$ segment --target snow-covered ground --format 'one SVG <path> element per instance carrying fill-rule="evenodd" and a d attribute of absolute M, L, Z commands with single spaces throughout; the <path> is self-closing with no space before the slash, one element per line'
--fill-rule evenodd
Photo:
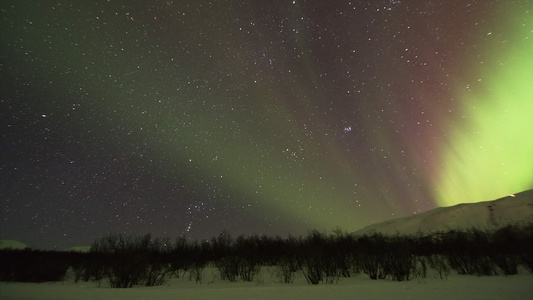
<path fill-rule="evenodd" d="M 144 299 L 148 300 L 157 299 L 232 299 L 300 299 L 304 300 L 317 299 L 460 299 L 533 299 L 533 275 L 523 272 L 518 275 L 505 277 L 501 276 L 483 277 L 456 275 L 450 275 L 448 279 L 439 279 L 432 275 L 425 279 L 416 279 L 406 282 L 398 282 L 386 280 L 371 280 L 363 274 L 352 278 L 340 279 L 339 284 L 332 284 L 308 285 L 300 275 L 293 284 L 285 284 L 276 282 L 271 275 L 272 270 L 263 269 L 258 279 L 254 282 L 242 282 L 232 283 L 219 280 L 214 277 L 216 273 L 214 269 L 209 269 L 204 272 L 206 278 L 202 284 L 198 284 L 185 278 L 170 280 L 165 286 L 151 287 L 136 287 L 128 289 L 111 289 L 104 280 L 100 283 L 92 282 L 84 282 L 74 283 L 70 281 L 55 283 L 0 283 L 0 299 L 6 300 L 13 299 L 52 299 L 56 300 L 65 299 L 101 299 L 128 300 Z"/>

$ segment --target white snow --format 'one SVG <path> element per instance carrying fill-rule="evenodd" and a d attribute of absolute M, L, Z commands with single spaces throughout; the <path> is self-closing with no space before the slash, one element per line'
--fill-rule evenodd
<path fill-rule="evenodd" d="M 24 249 L 29 247 L 25 244 L 21 242 L 14 240 L 0 240 L 0 250 L 3 249 Z"/>
<path fill-rule="evenodd" d="M 404 234 L 408 235 L 421 233 L 425 234 L 440 231 L 445 231 L 461 229 L 476 228 L 483 230 L 494 230 L 509 225 L 517 225 L 533 223 L 533 190 L 527 191 L 495 200 L 475 203 L 461 204 L 449 207 L 443 207 L 431 210 L 420 214 L 391 220 L 382 223 L 370 225 L 353 233 L 359 235 L 378 233 L 389 234 Z"/>
<path fill-rule="evenodd" d="M 76 247 L 71 247 L 67 249 L 66 250 L 66 251 L 79 252 L 85 253 L 90 251 L 91 246 L 74 246 Z"/>
<path fill-rule="evenodd" d="M 524 271 L 517 275 L 505 277 L 501 276 L 483 277 L 460 275 L 452 275 L 447 279 L 438 279 L 436 275 L 429 278 L 404 282 L 400 282 L 385 280 L 370 280 L 365 274 L 350 278 L 341 278 L 338 284 L 326 285 L 327 284 L 308 285 L 300 275 L 293 284 L 278 283 L 271 276 L 272 271 L 264 268 L 261 273 L 260 279 L 253 282 L 242 282 L 230 283 L 215 278 L 216 271 L 212 268 L 205 271 L 208 279 L 202 284 L 198 284 L 185 278 L 170 280 L 165 286 L 151 287 L 137 287 L 126 289 L 111 289 L 104 280 L 101 284 L 94 282 L 84 282 L 74 283 L 70 281 L 55 283 L 0 283 L 0 299 L 6 300 L 17 299 L 51 299 L 58 300 L 67 299 L 71 300 L 78 299 L 150 300 L 165 299 L 216 299 L 220 300 L 253 299 L 289 299 L 293 300 L 334 299 L 430 299 L 434 300 L 443 299 L 533 299 L 533 275 L 528 274 Z"/>

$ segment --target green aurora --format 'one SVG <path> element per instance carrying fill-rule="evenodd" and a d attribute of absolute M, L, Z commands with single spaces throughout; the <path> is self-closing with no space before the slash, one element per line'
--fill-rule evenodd
<path fill-rule="evenodd" d="M 338 226 L 348 231 L 393 218 L 411 215 L 441 206 L 490 200 L 533 188 L 533 11 L 531 1 L 484 1 L 470 4 L 460 0 L 420 2 L 414 0 L 386 1 L 356 3 L 324 1 L 211 2 L 199 4 L 195 1 L 155 2 L 83 2 L 64 5 L 15 1 L 2 12 L 1 27 L 10 29 L 0 39 L 3 92 L 0 105 L 4 131 L 1 190 L 3 210 L 0 239 L 15 239 L 44 248 L 91 244 L 92 239 L 110 233 L 151 233 L 155 236 L 187 236 L 194 239 L 209 238 L 226 229 L 235 234 L 305 234 L 312 229 L 328 231 Z"/>
<path fill-rule="evenodd" d="M 505 7 L 502 24 L 512 24 L 507 27 L 499 28 L 499 32 L 486 32 L 488 39 L 506 39 L 498 43 L 499 47 L 487 47 L 486 52 L 489 59 L 477 68 L 484 78 L 473 84 L 476 87 L 460 87 L 457 93 L 457 99 L 462 104 L 464 117 L 456 121 L 451 134 L 441 150 L 441 163 L 434 182 L 436 189 L 435 196 L 439 205 L 446 206 L 464 202 L 475 202 L 499 198 L 508 194 L 533 188 L 533 55 L 533 22 L 530 17 L 531 11 L 509 7 Z"/>

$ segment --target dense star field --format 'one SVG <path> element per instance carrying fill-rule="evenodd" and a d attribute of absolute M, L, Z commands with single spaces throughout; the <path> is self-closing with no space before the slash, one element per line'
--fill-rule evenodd
<path fill-rule="evenodd" d="M 1 118 L 0 197 L 1 210 L 0 239 L 16 239 L 38 248 L 62 248 L 87 244 L 108 233 L 149 234 L 172 237 L 209 238 L 226 229 L 233 234 L 305 235 L 309 229 L 330 230 L 338 226 L 349 232 L 370 224 L 457 203 L 490 200 L 533 187 L 533 1 L 509 1 L 419 0 L 350 1 L 58 1 L 2 1 L 0 13 L 0 114 Z"/>

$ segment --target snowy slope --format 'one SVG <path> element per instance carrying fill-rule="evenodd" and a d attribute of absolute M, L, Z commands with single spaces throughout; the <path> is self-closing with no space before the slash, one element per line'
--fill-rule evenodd
<path fill-rule="evenodd" d="M 0 249 L 24 249 L 28 247 L 27 245 L 21 242 L 14 240 L 0 240 Z"/>
<path fill-rule="evenodd" d="M 80 252 L 84 253 L 85 252 L 89 252 L 91 247 L 92 246 L 74 246 L 76 247 L 71 247 L 65 250 L 67 251 L 76 252 Z"/>
<path fill-rule="evenodd" d="M 381 223 L 371 225 L 354 232 L 355 235 L 360 235 L 377 233 L 390 234 L 415 234 L 419 233 L 426 234 L 439 231 L 448 231 L 454 229 L 460 229 L 477 228 L 483 230 L 494 230 L 508 225 L 533 223 L 533 190 L 529 190 L 523 192 L 505 197 L 495 200 L 477 203 L 461 204 L 449 207 L 443 207 L 435 209 L 416 215 L 391 220 Z"/>

